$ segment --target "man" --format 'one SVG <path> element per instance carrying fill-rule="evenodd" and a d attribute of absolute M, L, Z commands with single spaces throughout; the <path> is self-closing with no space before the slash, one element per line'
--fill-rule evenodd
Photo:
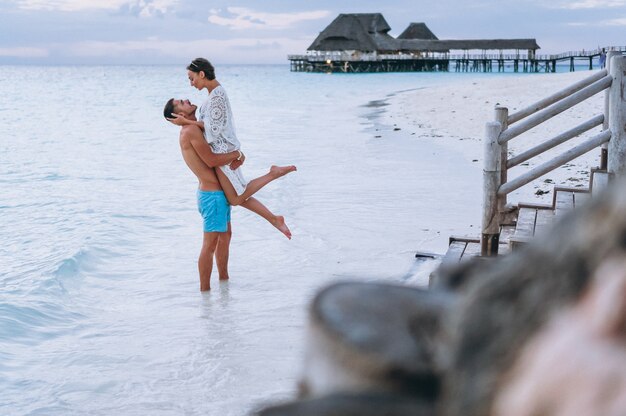
<path fill-rule="evenodd" d="M 214 255 L 216 260 L 220 280 L 228 280 L 228 267 L 229 247 L 231 236 L 230 213 L 230 206 L 223 192 L 214 170 L 216 166 L 230 165 L 235 168 L 241 165 L 246 158 L 239 150 L 223 154 L 214 154 L 206 141 L 200 128 L 194 125 L 186 125 L 181 127 L 179 141 L 183 157 L 187 165 L 199 180 L 198 197 L 198 206 L 204 221 L 204 228 L 203 243 L 198 262 L 198 266 L 200 277 L 200 291 L 210 291 L 210 281 Z M 170 120 L 173 112 L 185 114 L 189 118 L 195 118 L 196 107 L 187 100 L 170 99 L 164 109 L 164 116 Z"/>

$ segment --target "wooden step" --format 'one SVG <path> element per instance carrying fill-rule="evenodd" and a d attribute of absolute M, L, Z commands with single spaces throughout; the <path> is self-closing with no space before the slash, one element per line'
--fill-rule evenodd
<path fill-rule="evenodd" d="M 463 236 L 465 237 L 456 237 L 450 237 L 448 249 L 442 260 L 442 265 L 449 265 L 473 258 L 474 257 L 481 257 L 481 243 L 479 238 Z M 506 225 L 501 227 L 501 237 L 498 252 L 499 255 L 507 254 L 509 252 L 508 235 L 512 234 L 514 229 L 514 225 Z M 503 235 L 505 236 L 505 241 L 501 240 Z"/>
<path fill-rule="evenodd" d="M 535 224 L 537 215 L 537 208 L 521 207 L 519 211 L 517 222 L 514 234 L 509 238 L 509 243 L 511 250 L 514 250 L 523 244 L 527 243 L 534 235 Z"/>
<path fill-rule="evenodd" d="M 566 187 L 554 187 L 553 206 L 555 210 L 555 215 L 561 216 L 584 204 L 585 202 L 589 200 L 591 195 L 589 189 Z"/>
<path fill-rule="evenodd" d="M 465 250 L 461 259 L 462 261 L 464 258 L 468 259 L 472 257 L 476 257 L 481 255 L 481 245 L 480 241 L 475 241 L 477 242 L 468 242 L 466 246 Z"/>
<path fill-rule="evenodd" d="M 583 205 L 589 200 L 591 199 L 591 193 L 589 192 L 579 192 L 574 194 L 574 204 L 575 208 L 577 208 Z"/>
<path fill-rule="evenodd" d="M 592 170 L 591 175 L 590 186 L 590 190 L 592 195 L 596 195 L 604 190 L 608 186 L 610 178 L 610 174 L 608 172 L 599 170 Z"/>
<path fill-rule="evenodd" d="M 548 209 L 537 209 L 537 217 L 536 219 L 534 235 L 539 235 L 543 233 L 554 220 L 555 216 L 555 211 Z"/>
<path fill-rule="evenodd" d="M 449 246 L 447 251 L 442 260 L 442 264 L 446 265 L 460 262 L 463 257 L 468 246 L 468 244 L 477 244 L 479 248 L 478 251 L 478 256 L 480 253 L 480 239 L 469 237 L 453 237 L 455 236 L 449 238 Z M 474 251 L 474 249 L 470 247 L 470 251 Z"/>
<path fill-rule="evenodd" d="M 560 190 L 555 187 L 554 198 L 554 208 L 555 216 L 559 217 L 564 215 L 568 213 L 574 209 L 574 196 L 573 192 L 564 190 Z"/>
<path fill-rule="evenodd" d="M 535 236 L 542 233 L 554 220 L 554 211 L 550 206 L 530 205 L 520 204 L 519 214 L 514 234 L 509 238 L 509 246 L 511 250 L 515 250 L 532 239 Z"/>
<path fill-rule="evenodd" d="M 501 225 L 500 230 L 500 235 L 498 251 L 498 255 L 502 255 L 506 254 L 510 252 L 510 239 L 514 236 L 516 224 L 504 224 L 506 225 Z"/>

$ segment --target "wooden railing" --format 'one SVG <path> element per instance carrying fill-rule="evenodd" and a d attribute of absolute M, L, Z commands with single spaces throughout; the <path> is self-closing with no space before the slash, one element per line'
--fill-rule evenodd
<path fill-rule="evenodd" d="M 496 255 L 498 251 L 500 225 L 507 211 L 507 195 L 512 192 L 570 161 L 602 145 L 601 168 L 615 174 L 626 174 L 626 75 L 626 56 L 622 56 L 620 51 L 610 51 L 607 56 L 608 68 L 597 73 L 510 115 L 506 107 L 495 107 L 495 121 L 487 123 L 486 128 L 484 168 L 483 175 L 483 210 L 481 244 L 481 254 L 485 256 Z M 508 142 L 520 135 L 594 95 L 606 90 L 604 112 L 593 117 L 587 121 L 511 158 L 508 157 Z M 599 125 L 603 126 L 602 132 L 510 181 L 507 176 L 508 169 L 516 166 Z"/>
<path fill-rule="evenodd" d="M 538 55 L 538 59 L 547 59 L 554 60 L 565 59 L 573 56 L 578 57 L 592 57 L 597 56 L 601 54 L 603 50 L 608 52 L 612 51 L 617 52 L 626 52 L 626 46 L 610 46 L 608 47 L 600 48 L 591 50 L 573 51 L 569 51 L 554 55 Z"/>

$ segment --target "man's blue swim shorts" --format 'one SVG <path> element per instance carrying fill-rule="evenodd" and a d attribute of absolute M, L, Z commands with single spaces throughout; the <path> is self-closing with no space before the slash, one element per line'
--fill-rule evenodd
<path fill-rule="evenodd" d="M 223 191 L 206 191 L 198 190 L 197 194 L 198 202 L 198 209 L 204 221 L 204 232 L 226 232 L 228 229 L 228 224 L 231 219 L 231 208 L 227 200 Z"/>

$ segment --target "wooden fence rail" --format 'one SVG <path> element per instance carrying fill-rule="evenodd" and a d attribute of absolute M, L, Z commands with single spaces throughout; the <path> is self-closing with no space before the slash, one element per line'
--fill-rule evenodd
<path fill-rule="evenodd" d="M 626 174 L 626 57 L 619 52 L 613 50 L 608 56 L 608 70 L 603 70 L 529 106 L 509 116 L 507 107 L 497 107 L 495 113 L 495 122 L 487 122 L 484 146 L 483 195 L 483 206 L 481 248 L 481 256 L 496 255 L 498 251 L 500 226 L 506 211 L 506 199 L 508 194 L 572 160 L 602 145 L 602 168 L 613 174 Z M 508 142 L 514 138 L 535 127 L 604 90 L 607 90 L 604 109 L 604 114 L 598 114 L 589 120 L 513 157 L 508 158 Z M 601 124 L 604 130 L 596 135 L 512 180 L 508 180 L 508 170 Z"/>
<path fill-rule="evenodd" d="M 604 120 L 604 114 L 599 114 L 586 122 L 579 125 L 544 142 L 522 153 L 507 160 L 506 168 L 509 169 L 527 161 L 532 158 L 569 140 L 574 138 L 587 131 L 595 127 L 603 124 Z"/>
<path fill-rule="evenodd" d="M 581 89 L 531 116 L 522 122 L 521 121 L 513 127 L 508 129 L 501 134 L 499 138 L 500 143 L 506 142 L 512 139 L 561 113 L 609 87 L 613 79 L 608 75 L 586 87 Z"/>
<path fill-rule="evenodd" d="M 526 184 L 561 166 L 566 163 L 584 154 L 610 140 L 611 136 L 611 131 L 605 130 L 587 141 L 573 148 L 566 151 L 553 159 L 542 164 L 520 176 L 500 186 L 497 192 L 498 195 L 506 195 Z"/>
<path fill-rule="evenodd" d="M 588 86 L 608 75 L 607 69 L 599 71 L 593 75 L 582 80 L 560 91 L 510 115 L 507 120 L 509 125 L 510 125 L 543 109 L 559 101 L 560 100 L 569 96 L 583 88 Z"/>

